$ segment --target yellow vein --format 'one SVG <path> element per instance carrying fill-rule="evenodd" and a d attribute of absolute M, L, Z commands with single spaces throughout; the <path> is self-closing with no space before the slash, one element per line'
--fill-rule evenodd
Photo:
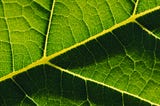
<path fill-rule="evenodd" d="M 159 104 L 154 103 L 137 95 L 135 95 L 131 93 L 118 89 L 114 87 L 101 82 L 97 81 L 93 79 L 89 78 L 83 76 L 70 71 L 62 68 L 56 65 L 49 62 L 47 62 L 48 65 L 61 71 L 69 74 L 84 80 L 86 81 L 90 81 L 97 84 L 101 85 L 105 87 L 110 88 L 114 90 L 123 94 L 126 94 L 139 99 L 146 102 L 151 103 L 149 104 L 159 106 Z"/>
<path fill-rule="evenodd" d="M 135 21 L 136 24 L 138 25 L 145 31 L 150 35 L 151 35 L 157 39 L 160 39 L 159 37 L 158 37 L 152 32 L 145 27 L 141 24 L 139 22 Z"/>
<path fill-rule="evenodd" d="M 39 60 L 35 62 L 34 62 L 31 64 L 17 71 L 14 71 L 8 74 L 7 75 L 0 78 L 0 82 L 1 82 L 5 80 L 9 79 L 15 76 L 28 70 L 32 68 L 46 63 L 47 61 L 46 62 L 45 58 L 43 58 Z"/>
<path fill-rule="evenodd" d="M 51 11 L 49 20 L 47 32 L 45 41 L 44 52 L 43 57 L 46 57 L 47 47 L 48 39 L 51 27 L 52 20 L 54 8 L 55 6 L 55 1 L 57 0 L 53 0 L 52 8 Z"/>
<path fill-rule="evenodd" d="M 129 23 L 134 22 L 135 22 L 136 19 L 150 13 L 152 13 L 152 12 L 160 9 L 160 6 L 158 6 L 149 10 L 147 10 L 141 13 L 134 15 L 130 17 L 124 21 L 120 22 L 121 23 L 116 24 L 110 28 L 103 31 L 93 36 L 92 36 L 89 38 L 81 42 L 77 43 L 74 45 L 64 49 L 51 55 L 47 57 L 48 59 L 49 60 L 58 56 L 67 52 L 68 51 L 69 51 L 75 48 L 85 44 L 88 42 L 97 38 L 104 35 L 105 34 L 109 32 L 111 32 L 116 29 Z"/>
<path fill-rule="evenodd" d="M 134 19 L 135 18 L 131 17 L 122 22 L 118 24 L 116 24 L 110 28 L 106 30 L 104 30 L 101 32 L 93 36 L 92 36 L 85 40 L 75 44 L 69 47 L 62 50 L 51 55 L 47 57 L 48 59 L 49 60 L 58 56 L 62 54 L 66 53 L 66 52 L 78 47 L 87 43 L 88 42 L 93 40 L 99 37 L 104 35 L 105 34 L 109 32 L 111 32 L 116 29 L 131 22 L 134 22 Z"/>
<path fill-rule="evenodd" d="M 134 7 L 133 14 L 132 13 L 133 17 L 136 13 L 139 1 L 140 0 L 137 0 L 135 4 L 135 9 Z"/>
<path fill-rule="evenodd" d="M 117 24 L 108 29 L 101 32 L 85 40 L 74 45 L 64 49 L 60 51 L 49 56 L 44 56 L 39 60 L 21 69 L 6 75 L 0 78 L 0 82 L 13 77 L 14 76 L 15 76 L 28 70 L 39 65 L 44 64 L 45 64 L 50 60 L 56 57 L 69 51 L 77 47 L 85 44 L 90 41 L 95 39 L 109 32 L 111 32 L 116 29 L 129 23 L 134 22 L 136 21 L 134 20 L 142 16 L 143 16 L 152 12 L 160 9 L 160 6 L 158 6 L 149 10 L 147 10 L 139 14 L 135 14 L 137 15 L 132 16 L 124 21 Z"/>
<path fill-rule="evenodd" d="M 135 15 L 136 18 L 138 18 L 148 14 L 158 10 L 160 10 L 160 6 L 157 6 L 157 7 L 150 9 L 140 13 Z"/>

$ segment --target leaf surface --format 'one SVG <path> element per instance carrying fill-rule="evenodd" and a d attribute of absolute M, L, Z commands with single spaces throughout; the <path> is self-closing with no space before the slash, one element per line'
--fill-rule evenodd
<path fill-rule="evenodd" d="M 47 106 L 51 105 L 80 106 L 112 106 L 151 106 L 160 104 L 160 52 L 160 43 L 159 39 L 160 35 L 160 19 L 160 0 L 152 0 L 148 1 L 144 0 L 107 0 L 53 0 L 2 0 L 0 3 L 0 104 L 5 106 L 16 105 Z"/>

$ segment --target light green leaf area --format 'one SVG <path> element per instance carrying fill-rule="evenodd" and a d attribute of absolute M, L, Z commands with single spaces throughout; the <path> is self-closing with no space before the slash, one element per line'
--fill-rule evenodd
<path fill-rule="evenodd" d="M 1 0 L 0 3 L 0 105 L 3 106 L 156 106 L 160 105 L 160 22 L 160 0 Z"/>

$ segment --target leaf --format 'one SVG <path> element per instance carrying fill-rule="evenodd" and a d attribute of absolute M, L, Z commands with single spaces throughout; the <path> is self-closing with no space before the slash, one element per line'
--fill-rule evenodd
<path fill-rule="evenodd" d="M 0 104 L 3 106 L 28 106 L 63 105 L 70 106 L 74 106 L 78 105 L 83 106 L 97 105 L 110 106 L 147 106 L 160 105 L 160 49 L 160 43 L 159 39 L 160 35 L 160 19 L 160 0 L 132 0 L 128 1 L 124 0 L 59 0 L 1 0 L 0 3 Z"/>

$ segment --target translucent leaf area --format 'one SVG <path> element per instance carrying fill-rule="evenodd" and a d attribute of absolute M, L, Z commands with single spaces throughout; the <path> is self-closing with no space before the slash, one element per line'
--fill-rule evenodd
<path fill-rule="evenodd" d="M 159 106 L 160 104 L 160 21 L 160 0 L 1 0 L 0 3 L 0 106 Z"/>

